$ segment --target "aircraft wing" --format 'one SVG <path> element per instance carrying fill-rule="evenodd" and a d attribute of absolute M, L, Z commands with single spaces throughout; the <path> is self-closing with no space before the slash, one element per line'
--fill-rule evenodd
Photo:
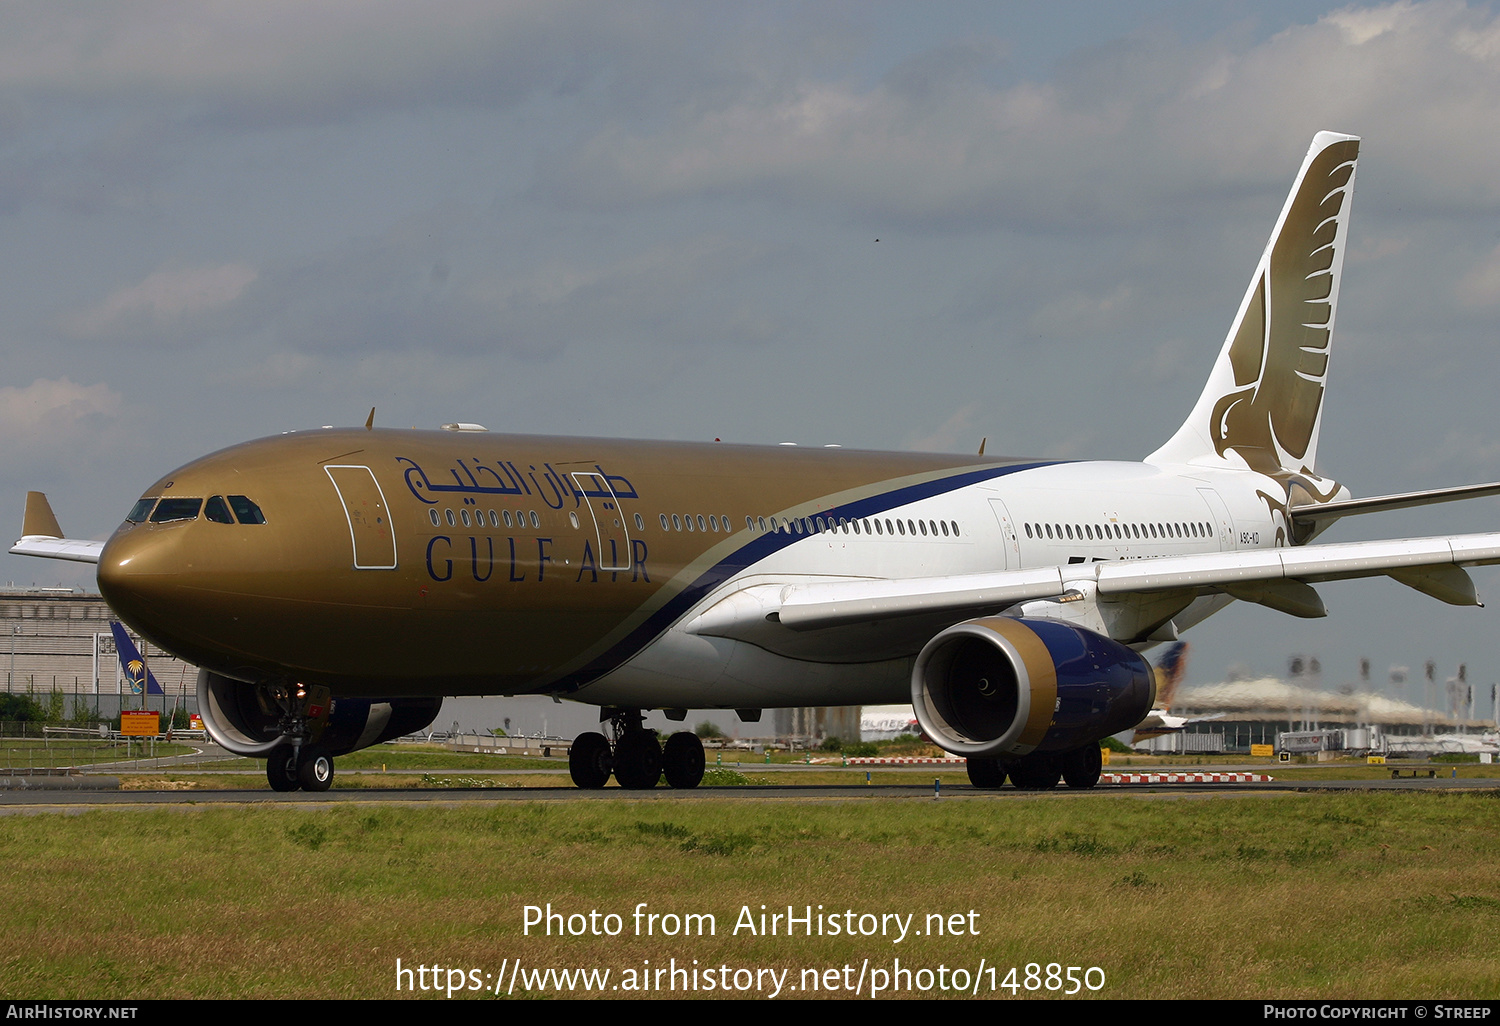
<path fill-rule="evenodd" d="M 47 499 L 43 492 L 32 491 L 27 493 L 22 536 L 8 551 L 13 554 L 25 555 L 97 564 L 105 542 L 65 538 Z"/>
<path fill-rule="evenodd" d="M 977 615 L 1026 601 L 1060 597 L 1082 582 L 1091 582 L 1103 598 L 1186 588 L 1204 593 L 1219 592 L 1301 616 L 1324 615 L 1312 583 L 1361 577 L 1388 576 L 1451 605 L 1480 605 L 1473 583 L 1462 567 L 1500 563 L 1500 532 L 1469 535 L 1324 544 L 1285 548 L 1246 550 L 1135 560 L 1106 561 L 967 575 L 891 580 L 862 579 L 753 588 L 754 596 L 737 593 L 701 614 L 690 628 L 696 633 L 715 633 L 748 616 L 780 623 L 791 630 L 804 631 L 907 616 L 940 613 Z"/>
<path fill-rule="evenodd" d="M 105 543 L 101 541 L 83 540 L 41 536 L 23 536 L 8 551 L 13 554 L 42 557 L 97 564 L 100 558 L 100 553 Z"/>

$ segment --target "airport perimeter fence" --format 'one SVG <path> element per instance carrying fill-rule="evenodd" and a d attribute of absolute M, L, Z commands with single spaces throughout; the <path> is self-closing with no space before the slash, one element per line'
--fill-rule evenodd
<path fill-rule="evenodd" d="M 178 730 L 155 737 L 123 737 L 108 725 L 78 726 L 41 722 L 0 720 L 0 775 L 84 772 L 97 773 L 183 769 L 244 768 L 223 765 L 238 758 L 210 745 L 201 730 Z"/>

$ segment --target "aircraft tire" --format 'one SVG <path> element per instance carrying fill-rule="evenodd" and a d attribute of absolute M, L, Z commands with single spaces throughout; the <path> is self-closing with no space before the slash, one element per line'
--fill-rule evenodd
<path fill-rule="evenodd" d="M 320 749 L 304 749 L 297 770 L 297 775 L 303 790 L 311 792 L 327 791 L 331 786 L 334 775 L 334 765 L 332 757 Z"/>
<path fill-rule="evenodd" d="M 1061 757 L 1063 781 L 1071 788 L 1085 789 L 1096 787 L 1102 771 L 1102 756 L 1100 747 L 1096 742 Z"/>
<path fill-rule="evenodd" d="M 662 748 L 653 731 L 641 729 L 627 731 L 616 744 L 614 772 L 616 780 L 622 788 L 636 790 L 650 789 L 656 786 L 662 774 L 663 753 Z"/>
<path fill-rule="evenodd" d="M 1048 790 L 1054 788 L 1058 782 L 1060 771 L 1057 760 L 1054 755 L 1037 753 L 1010 764 L 1007 768 L 1011 780 L 1018 789 L 1029 790 Z"/>
<path fill-rule="evenodd" d="M 967 761 L 967 772 L 971 783 L 975 788 L 994 789 L 1003 786 L 1007 775 L 1005 765 L 994 759 L 970 758 Z"/>
<path fill-rule="evenodd" d="M 573 783 L 581 789 L 599 789 L 605 786 L 610 776 L 612 763 L 610 747 L 606 738 L 598 732 L 587 732 L 576 737 L 569 751 L 569 771 Z"/>
<path fill-rule="evenodd" d="M 698 787 L 704 775 L 706 760 L 701 740 L 692 732 L 680 731 L 671 735 L 665 744 L 663 754 L 663 772 L 669 786 L 678 789 L 690 789 Z"/>
<path fill-rule="evenodd" d="M 301 785 L 299 778 L 296 751 L 290 745 L 283 745 L 273 750 L 268 758 L 266 770 L 269 785 L 274 791 L 289 792 L 297 790 Z"/>

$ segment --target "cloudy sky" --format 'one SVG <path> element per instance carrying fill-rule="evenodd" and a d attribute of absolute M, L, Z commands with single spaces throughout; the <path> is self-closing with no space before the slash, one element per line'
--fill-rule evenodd
<path fill-rule="evenodd" d="M 1319 469 L 1362 495 L 1500 478 L 1500 349 L 1500 10 L 1453 1 L 1343 6 L 1315 3 L 576 3 L 122 2 L 0 5 L 0 503 L 18 531 L 25 490 L 47 490 L 69 535 L 105 538 L 144 486 L 169 469 L 220 446 L 290 428 L 362 422 L 372 404 L 383 426 L 479 421 L 494 430 L 969 451 L 1064 457 L 1138 459 L 1174 432 L 1199 392 L 1310 137 L 1322 128 L 1364 137 Z M 1215 680 L 1233 665 L 1274 673 L 1294 651 L 1320 655 L 1330 682 L 1352 678 L 1360 654 L 1377 668 L 1435 658 L 1446 675 L 1463 659 L 1484 685 L 1500 677 L 1500 610 L 1454 610 L 1387 580 L 1323 587 L 1332 616 L 1312 624 L 1241 606 L 1196 629 L 1191 680 Z M 1341 524 L 1334 539 L 1496 528 L 1500 502 L 1485 501 Z M 0 582 L 85 583 L 72 567 L 5 555 Z M 1481 589 L 1500 599 L 1500 572 L 1479 571 Z"/>

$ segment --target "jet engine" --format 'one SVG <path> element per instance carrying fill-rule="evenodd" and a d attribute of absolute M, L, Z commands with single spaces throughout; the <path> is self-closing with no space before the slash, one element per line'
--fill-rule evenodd
<path fill-rule="evenodd" d="M 1136 725 L 1152 707 L 1156 680 L 1147 662 L 1136 652 L 1104 636 L 1066 622 L 996 616 L 962 622 L 935 636 L 918 655 L 912 675 L 912 699 L 916 716 L 925 733 L 947 751 L 974 759 L 1012 760 L 1036 752 L 1069 751 Z"/>
<path fill-rule="evenodd" d="M 201 669 L 198 681 L 199 708 L 209 735 L 222 747 L 241 756 L 266 757 L 274 748 L 297 737 L 331 756 L 341 755 L 423 729 L 435 720 L 442 705 L 441 697 L 415 697 L 384 699 L 332 698 L 325 688 L 302 688 L 296 685 L 247 683 Z"/>

